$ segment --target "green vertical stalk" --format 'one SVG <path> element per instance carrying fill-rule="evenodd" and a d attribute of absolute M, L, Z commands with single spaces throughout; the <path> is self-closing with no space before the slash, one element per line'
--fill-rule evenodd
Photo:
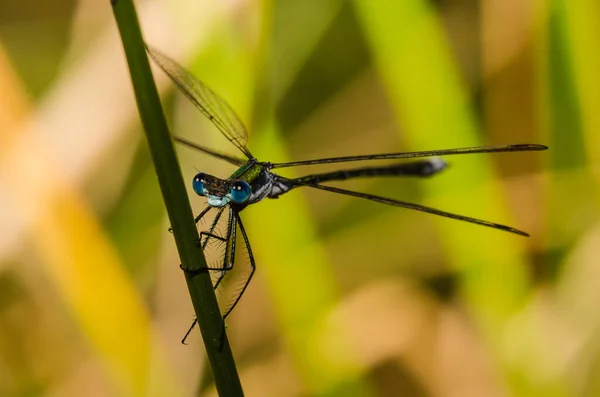
<path fill-rule="evenodd" d="M 130 72 L 139 111 L 169 217 L 182 266 L 189 270 L 186 274 L 186 280 L 218 392 L 220 396 L 242 396 L 243 392 L 231 350 L 228 342 L 220 312 L 208 272 L 202 270 L 208 268 L 201 248 L 198 244 L 198 235 L 193 219 L 193 215 L 175 153 L 150 68 L 137 16 L 132 0 L 111 0 L 113 10 L 123 44 Z"/>

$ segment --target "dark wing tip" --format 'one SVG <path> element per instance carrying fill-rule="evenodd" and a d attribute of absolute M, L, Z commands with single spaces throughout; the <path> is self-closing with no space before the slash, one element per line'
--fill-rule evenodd
<path fill-rule="evenodd" d="M 495 224 L 495 228 L 509 232 L 525 237 L 529 237 L 531 236 L 527 233 L 518 229 L 511 227 L 503 225 L 497 224 Z"/>
<path fill-rule="evenodd" d="M 533 151 L 538 151 L 547 150 L 549 146 L 538 144 L 515 144 L 517 145 L 513 145 L 513 147 L 518 148 L 522 150 Z"/>

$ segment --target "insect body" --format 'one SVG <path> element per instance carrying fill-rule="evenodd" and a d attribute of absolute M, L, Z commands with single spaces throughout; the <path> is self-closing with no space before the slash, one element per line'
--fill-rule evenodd
<path fill-rule="evenodd" d="M 192 183 L 195 193 L 207 199 L 208 206 L 196 217 L 197 224 L 209 212 L 214 209 L 217 213 L 210 227 L 200 233 L 202 246 L 204 250 L 211 240 L 224 244 L 225 248 L 220 263 L 210 269 L 220 273 L 214 287 L 218 287 L 225 275 L 234 265 L 237 234 L 239 230 L 249 258 L 251 270 L 231 304 L 223 311 L 223 318 L 229 315 L 245 291 L 254 272 L 255 264 L 250 245 L 240 217 L 240 212 L 248 206 L 267 198 L 276 198 L 298 187 L 307 187 L 365 199 L 389 205 L 406 208 L 480 225 L 524 236 L 528 234 L 513 227 L 444 211 L 422 205 L 329 186 L 323 183 L 361 177 L 396 176 L 428 177 L 436 174 L 446 168 L 446 162 L 435 156 L 500 152 L 534 151 L 545 150 L 546 146 L 534 144 L 521 144 L 475 147 L 413 152 L 378 154 L 340 157 L 283 163 L 259 162 L 246 146 L 248 135 L 243 123 L 227 103 L 173 60 L 154 48 L 147 47 L 148 52 L 153 59 L 191 101 L 246 158 L 242 159 L 218 152 L 182 138 L 174 137 L 178 142 L 240 167 L 229 178 L 223 179 L 200 172 L 195 176 Z M 347 162 L 411 158 L 409 162 L 388 165 L 345 169 L 295 178 L 285 178 L 272 171 L 278 168 Z M 227 224 L 223 235 L 216 234 L 214 229 L 228 208 Z"/>

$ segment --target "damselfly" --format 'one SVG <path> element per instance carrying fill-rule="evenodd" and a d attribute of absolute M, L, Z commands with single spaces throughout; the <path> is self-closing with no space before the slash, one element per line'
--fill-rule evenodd
<path fill-rule="evenodd" d="M 426 206 L 344 189 L 322 184 L 326 182 L 362 177 L 389 176 L 406 176 L 427 177 L 442 171 L 447 163 L 434 156 L 499 152 L 536 151 L 548 149 L 546 146 L 534 144 L 518 144 L 447 149 L 416 152 L 392 153 L 338 157 L 282 163 L 275 163 L 258 161 L 246 146 L 248 135 L 247 130 L 234 111 L 225 101 L 173 60 L 156 49 L 148 47 L 148 52 L 153 59 L 189 99 L 246 158 L 238 158 L 221 153 L 179 137 L 174 138 L 183 144 L 239 167 L 230 177 L 224 179 L 200 172 L 193 177 L 192 185 L 195 193 L 207 199 L 207 207 L 195 218 L 196 224 L 212 210 L 217 212 L 209 228 L 200 232 L 200 242 L 204 250 L 211 241 L 224 246 L 224 251 L 217 265 L 209 268 L 218 274 L 213 287 L 218 287 L 226 274 L 234 267 L 238 228 L 247 252 L 251 269 L 233 300 L 223 311 L 223 319 L 227 317 L 238 303 L 254 274 L 255 264 L 249 241 L 240 216 L 241 211 L 248 206 L 259 202 L 266 198 L 276 198 L 298 187 L 307 187 L 370 200 L 384 204 L 411 209 L 488 227 L 528 237 L 526 232 L 505 225 L 447 212 Z M 287 167 L 373 160 L 400 159 L 410 159 L 423 158 L 408 162 L 390 165 L 344 169 L 336 171 L 309 175 L 297 178 L 287 178 L 276 174 L 271 170 Z M 221 234 L 216 233 L 217 222 L 226 219 L 226 226 Z M 226 218 L 222 217 L 227 209 Z"/>

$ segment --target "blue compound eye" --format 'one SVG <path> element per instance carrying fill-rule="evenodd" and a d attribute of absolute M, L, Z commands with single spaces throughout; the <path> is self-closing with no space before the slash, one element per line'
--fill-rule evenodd
<path fill-rule="evenodd" d="M 193 188 L 196 194 L 202 196 L 206 195 L 204 193 L 205 173 L 197 173 L 193 180 Z"/>
<path fill-rule="evenodd" d="M 243 203 L 248 200 L 251 194 L 251 187 L 247 182 L 243 181 L 236 181 L 231 185 L 230 190 L 231 200 L 235 203 L 239 204 Z"/>

